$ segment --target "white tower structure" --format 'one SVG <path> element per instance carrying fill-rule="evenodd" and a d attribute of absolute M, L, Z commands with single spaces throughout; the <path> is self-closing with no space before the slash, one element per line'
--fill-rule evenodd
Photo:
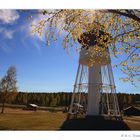
<path fill-rule="evenodd" d="M 110 41 L 112 38 L 110 34 L 106 33 L 102 30 L 96 29 L 92 29 L 94 30 L 84 32 L 78 39 L 78 42 L 82 45 L 80 53 L 79 64 L 76 77 L 73 93 L 70 106 L 69 113 L 69 114 L 73 114 L 77 115 L 80 114 L 84 114 L 87 116 L 111 116 L 118 117 L 120 116 L 120 112 L 117 98 L 115 85 L 113 75 L 110 56 L 109 51 L 109 45 Z"/>

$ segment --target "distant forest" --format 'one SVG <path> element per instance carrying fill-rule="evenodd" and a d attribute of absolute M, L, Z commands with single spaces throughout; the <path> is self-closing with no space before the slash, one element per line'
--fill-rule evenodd
<path fill-rule="evenodd" d="M 72 93 L 73 92 L 66 92 L 50 93 L 31 93 L 23 92 L 19 92 L 16 97 L 14 101 L 9 102 L 7 103 L 14 104 L 25 105 L 29 103 L 33 103 L 38 105 L 41 106 L 53 107 L 62 106 L 62 107 L 65 106 L 69 106 L 70 104 Z M 137 105 L 139 104 L 140 106 L 140 94 L 130 94 L 122 93 L 118 93 L 117 95 L 119 103 L 120 109 L 122 109 L 131 105 Z"/>

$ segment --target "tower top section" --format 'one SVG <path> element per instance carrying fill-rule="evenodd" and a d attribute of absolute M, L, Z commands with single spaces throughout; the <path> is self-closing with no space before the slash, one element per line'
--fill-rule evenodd
<path fill-rule="evenodd" d="M 93 26 L 90 24 L 89 23 L 89 27 L 85 28 L 85 32 L 82 33 L 78 39 L 78 41 L 81 45 L 82 47 L 81 49 L 79 62 L 84 65 L 91 66 L 94 64 L 105 65 L 110 63 L 109 48 L 108 50 L 109 44 L 110 44 L 112 40 L 112 36 L 109 33 L 105 32 L 104 31 L 100 24 L 98 25 L 96 22 L 95 26 Z M 91 30 L 88 30 L 92 28 L 90 27 L 95 27 Z"/>
<path fill-rule="evenodd" d="M 99 47 L 108 47 L 108 44 L 111 43 L 112 39 L 112 36 L 108 33 L 107 33 L 100 29 L 93 29 L 89 31 L 87 31 L 82 34 L 81 35 L 78 39 L 78 41 L 82 46 L 84 48 L 88 48 L 92 46 L 92 47 L 96 45 Z"/>

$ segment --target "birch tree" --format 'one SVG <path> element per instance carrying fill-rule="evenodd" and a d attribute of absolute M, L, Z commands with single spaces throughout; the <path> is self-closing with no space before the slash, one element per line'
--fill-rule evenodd
<path fill-rule="evenodd" d="M 12 66 L 12 67 L 9 68 L 6 75 L 1 79 L 0 84 L 0 97 L 2 104 L 2 108 L 1 113 L 4 113 L 5 103 L 9 101 L 13 101 L 11 100 L 15 99 L 15 98 L 17 94 L 17 92 L 16 81 L 17 83 L 16 78 L 16 68 Z"/>
<path fill-rule="evenodd" d="M 74 46 L 77 44 L 77 40 L 81 35 L 83 32 L 92 30 L 93 29 L 97 28 L 97 24 L 101 26 L 98 26 L 99 30 L 103 30 L 104 32 L 109 33 L 112 37 L 111 43 L 108 45 L 111 55 L 119 60 L 119 63 L 114 64 L 114 66 L 120 68 L 120 69 L 125 75 L 125 77 L 119 78 L 125 82 L 130 82 L 134 85 L 137 80 L 140 81 L 140 10 L 122 10 L 96 10 L 80 9 L 74 10 L 62 9 L 56 10 L 58 9 L 54 10 L 39 10 L 37 13 L 40 15 L 44 16 L 37 24 L 33 24 L 32 27 L 32 33 L 38 34 L 40 36 L 45 36 L 47 45 L 50 45 L 51 41 L 57 41 L 61 35 L 62 38 L 63 36 L 63 42 L 62 44 L 65 49 L 69 49 L 69 47 Z M 33 13 L 32 18 L 37 15 Z M 76 50 L 79 50 L 79 47 L 76 47 Z M 100 42 L 104 43 L 101 39 Z M 98 36 L 98 31 L 96 35 Z"/>

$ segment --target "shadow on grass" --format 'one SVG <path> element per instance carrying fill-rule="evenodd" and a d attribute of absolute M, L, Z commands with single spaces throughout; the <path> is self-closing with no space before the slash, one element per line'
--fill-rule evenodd
<path fill-rule="evenodd" d="M 3 130 L 13 130 L 15 129 L 11 129 L 7 127 L 1 126 L 0 127 L 0 131 Z"/>
<path fill-rule="evenodd" d="M 104 118 L 88 117 L 90 118 L 78 118 L 67 120 L 65 121 L 61 127 L 61 130 L 130 130 L 126 123 L 122 121 L 114 120 L 108 120 Z"/>

